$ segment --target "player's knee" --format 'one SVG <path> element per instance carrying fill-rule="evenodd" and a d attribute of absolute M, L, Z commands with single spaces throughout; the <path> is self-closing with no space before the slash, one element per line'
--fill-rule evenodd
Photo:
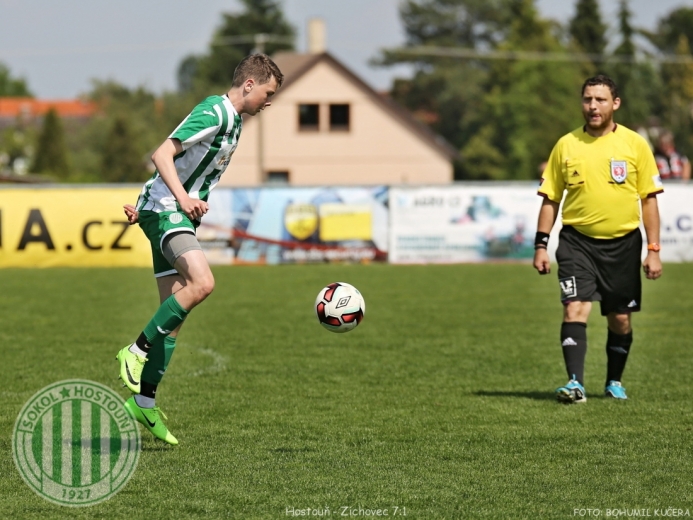
<path fill-rule="evenodd" d="M 204 293 L 206 297 L 210 295 L 213 291 L 215 287 L 215 282 L 214 278 L 210 276 L 203 288 Z"/>
<path fill-rule="evenodd" d="M 617 314 L 613 313 L 608 315 L 607 319 L 608 321 L 608 328 L 615 333 L 623 335 L 627 334 L 631 331 L 630 314 Z"/>
<path fill-rule="evenodd" d="M 210 274 L 203 279 L 200 285 L 200 294 L 203 299 L 207 298 L 213 291 L 215 287 L 215 282 L 214 277 Z"/>
<path fill-rule="evenodd" d="M 569 322 L 586 322 L 589 316 L 591 308 L 591 302 L 581 302 L 575 301 L 567 303 L 564 307 L 564 321 Z"/>
<path fill-rule="evenodd" d="M 215 282 L 212 274 L 210 272 L 209 274 L 199 278 L 189 285 L 192 292 L 195 304 L 196 305 L 205 300 L 212 292 L 215 286 Z"/>

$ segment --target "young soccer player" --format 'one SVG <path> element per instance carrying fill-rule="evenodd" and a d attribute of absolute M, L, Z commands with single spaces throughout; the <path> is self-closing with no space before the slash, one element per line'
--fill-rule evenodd
<path fill-rule="evenodd" d="M 181 326 L 190 311 L 207 298 L 214 288 L 214 277 L 195 235 L 201 219 L 208 211 L 208 196 L 227 167 L 239 140 L 243 114 L 254 115 L 271 105 L 271 99 L 283 81 L 283 75 L 276 65 L 266 54 L 254 54 L 243 59 L 235 70 L 231 89 L 225 95 L 209 97 L 197 105 L 151 156 L 157 171 L 143 186 L 136 207 L 127 204 L 124 208 L 130 224 L 138 223 L 151 243 L 154 268 L 161 304 L 135 342 L 119 351 L 116 358 L 120 364 L 120 378 L 135 395 L 126 401 L 125 407 L 132 416 L 158 438 L 172 445 L 179 443 L 163 423 L 164 414 L 155 404 L 156 391 L 170 361 Z"/>

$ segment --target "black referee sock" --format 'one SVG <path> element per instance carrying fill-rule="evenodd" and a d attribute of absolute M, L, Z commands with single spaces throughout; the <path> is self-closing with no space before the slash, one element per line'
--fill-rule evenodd
<path fill-rule="evenodd" d="M 569 379 L 575 379 L 581 384 L 583 384 L 585 360 L 587 349 L 586 323 L 578 322 L 563 322 L 561 328 L 561 342 L 564 359 Z"/>
<path fill-rule="evenodd" d="M 620 381 L 624 370 L 633 339 L 632 331 L 625 335 L 617 334 L 608 329 L 608 337 L 606 346 L 607 360 L 607 385 L 609 381 Z"/>

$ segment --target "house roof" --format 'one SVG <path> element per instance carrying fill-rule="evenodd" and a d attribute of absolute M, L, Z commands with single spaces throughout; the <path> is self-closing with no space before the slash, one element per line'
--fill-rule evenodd
<path fill-rule="evenodd" d="M 320 62 L 327 62 L 349 79 L 368 95 L 375 104 L 380 106 L 395 119 L 411 130 L 422 139 L 451 160 L 458 157 L 458 151 L 441 136 L 435 133 L 417 120 L 405 109 L 388 97 L 382 95 L 377 92 L 359 77 L 348 69 L 335 58 L 327 52 L 316 54 L 302 54 L 287 52 L 276 53 L 272 58 L 284 75 L 284 82 L 274 98 L 279 97 L 289 86 Z"/>
<path fill-rule="evenodd" d="M 79 100 L 41 100 L 23 97 L 0 97 L 0 118 L 15 118 L 19 116 L 44 116 L 51 108 L 55 109 L 58 115 L 62 117 L 90 117 L 96 112 L 96 104 Z"/>

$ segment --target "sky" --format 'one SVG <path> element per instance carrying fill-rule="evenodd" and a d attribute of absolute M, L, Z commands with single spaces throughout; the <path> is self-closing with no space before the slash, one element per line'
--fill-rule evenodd
<path fill-rule="evenodd" d="M 9 67 L 12 76 L 24 78 L 33 94 L 44 99 L 73 98 L 90 90 L 94 79 L 115 81 L 131 88 L 141 86 L 158 93 L 167 90 L 175 90 L 178 65 L 187 55 L 204 53 L 215 29 L 221 22 L 221 13 L 239 11 L 239 0 L 120 0 L 113 2 L 98 0 L 0 0 L 0 62 Z M 398 11 L 400 0 L 281 0 L 287 20 L 298 30 L 297 51 L 306 51 L 305 27 L 309 18 L 318 17 L 326 21 L 328 51 L 375 89 L 387 90 L 395 76 L 406 77 L 409 71 L 406 67 L 378 68 L 369 65 L 369 60 L 378 55 L 379 49 L 396 47 L 404 43 L 405 37 Z M 693 7 L 693 0 L 630 0 L 636 26 L 654 29 L 659 19 L 678 7 Z M 535 0 L 541 15 L 565 23 L 573 15 L 575 0 Z M 619 0 L 599 0 L 603 21 L 615 25 Z"/>

